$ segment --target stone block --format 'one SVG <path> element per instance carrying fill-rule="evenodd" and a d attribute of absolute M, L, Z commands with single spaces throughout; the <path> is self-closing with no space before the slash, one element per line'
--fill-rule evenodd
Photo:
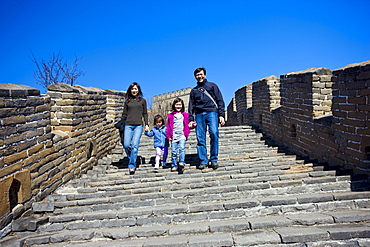
<path fill-rule="evenodd" d="M 54 202 L 36 202 L 32 204 L 32 208 L 35 213 L 48 212 L 53 212 L 54 210 Z"/>
<path fill-rule="evenodd" d="M 209 222 L 209 230 L 211 233 L 214 232 L 236 232 L 250 229 L 250 226 L 248 221 L 244 219 L 239 219 L 241 220 L 237 220 L 217 221 L 213 221 Z"/>
<path fill-rule="evenodd" d="M 51 235 L 50 238 L 50 243 L 57 243 L 62 242 L 75 241 L 90 240 L 94 237 L 95 233 L 95 231 L 93 230 L 79 230 L 75 231 L 68 231 L 55 234 Z"/>
<path fill-rule="evenodd" d="M 309 242 L 322 241 L 329 240 L 330 238 L 329 234 L 326 230 L 315 227 L 286 227 L 282 228 L 276 228 L 275 230 L 280 236 L 282 240 L 282 243 L 298 243 Z"/>
<path fill-rule="evenodd" d="M 233 244 L 233 239 L 231 234 L 229 233 L 224 233 L 222 234 L 202 235 L 196 235 L 189 238 L 189 242 L 188 245 L 189 247 L 206 246 L 232 246 Z"/>
<path fill-rule="evenodd" d="M 337 225 L 335 226 L 328 226 L 320 227 L 320 228 L 329 232 L 331 239 L 340 240 L 348 239 L 365 238 L 370 238 L 370 227 L 366 226 L 358 225 Z"/>
<path fill-rule="evenodd" d="M 265 217 L 249 218 L 248 220 L 253 230 L 265 228 L 280 227 L 290 226 L 292 221 L 287 218 L 282 216 L 267 216 L 269 217 Z"/>
<path fill-rule="evenodd" d="M 279 234 L 271 230 L 258 230 L 254 231 L 246 231 L 242 233 L 233 234 L 234 240 L 236 246 L 246 246 L 270 244 L 271 245 L 277 245 L 281 243 L 281 240 Z"/>
<path fill-rule="evenodd" d="M 171 235 L 175 235 L 194 234 L 203 234 L 208 232 L 209 230 L 209 223 L 207 222 L 198 222 L 200 223 L 184 224 L 172 225 L 169 230 L 169 234 Z"/>

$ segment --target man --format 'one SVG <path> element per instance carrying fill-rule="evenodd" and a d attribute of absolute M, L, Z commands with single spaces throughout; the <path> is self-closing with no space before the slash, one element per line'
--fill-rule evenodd
<path fill-rule="evenodd" d="M 206 76 L 206 70 L 203 68 L 198 68 L 194 71 L 194 75 L 197 81 L 197 86 L 191 90 L 190 95 L 188 110 L 190 114 L 189 119 L 190 120 L 189 127 L 194 127 L 196 124 L 197 147 L 197 151 L 200 161 L 199 170 L 208 167 L 210 161 L 210 166 L 214 169 L 218 168 L 219 131 L 218 126 L 219 122 L 222 127 L 225 123 L 224 116 L 225 118 L 224 101 L 221 92 L 215 83 L 207 81 Z M 207 125 L 210 136 L 210 158 L 208 159 L 206 143 L 206 137 Z"/>

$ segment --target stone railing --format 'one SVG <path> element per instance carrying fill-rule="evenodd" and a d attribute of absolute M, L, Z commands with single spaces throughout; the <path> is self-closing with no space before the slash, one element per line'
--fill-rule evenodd
<path fill-rule="evenodd" d="M 1 135 L 0 142 L 0 214 L 1 236 L 10 231 L 10 224 L 12 220 L 25 213 L 32 207 L 32 203 L 43 199 L 57 188 L 71 179 L 79 176 L 96 165 L 98 160 L 107 154 L 119 141 L 118 131 L 114 127 L 114 123 L 122 113 L 125 93 L 116 91 L 102 90 L 94 88 L 86 88 L 78 86 L 72 87 L 66 84 L 54 84 L 49 86 L 47 95 L 40 95 L 39 90 L 27 86 L 11 84 L 0 84 L 0 116 L 1 126 L 0 131 Z"/>
<path fill-rule="evenodd" d="M 262 130 L 266 135 L 272 138 L 278 143 L 289 148 L 297 153 L 346 170 L 351 170 L 356 174 L 370 174 L 370 134 L 369 127 L 370 109 L 369 105 L 370 85 L 370 60 L 362 63 L 349 65 L 333 71 L 325 68 L 317 68 L 281 75 L 280 79 L 275 76 L 269 76 L 239 89 L 235 93 L 236 109 L 236 119 L 227 119 L 241 124 L 251 124 Z"/>

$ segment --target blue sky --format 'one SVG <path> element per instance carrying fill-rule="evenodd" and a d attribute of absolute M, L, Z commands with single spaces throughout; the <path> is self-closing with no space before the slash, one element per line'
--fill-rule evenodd
<path fill-rule="evenodd" d="M 136 81 L 142 86 L 145 99 L 164 93 L 195 86 L 196 82 L 193 76 L 194 69 L 198 67 L 206 67 L 208 80 L 216 82 L 223 93 L 226 106 L 238 88 L 268 76 L 283 74 L 315 67 L 325 67 L 333 70 L 352 63 L 362 62 L 370 59 L 370 0 L 362 0 L 258 1 L 240 0 L 184 1 L 148 0 L 0 0 L 0 83 L 13 83 L 27 85 L 45 91 L 34 79 L 33 72 L 36 68 L 30 58 L 32 50 L 38 60 L 47 59 L 54 53 L 59 53 L 71 64 L 75 57 L 82 57 L 78 68 L 86 73 L 77 80 L 76 84 L 104 89 L 125 90 L 131 82 Z"/>

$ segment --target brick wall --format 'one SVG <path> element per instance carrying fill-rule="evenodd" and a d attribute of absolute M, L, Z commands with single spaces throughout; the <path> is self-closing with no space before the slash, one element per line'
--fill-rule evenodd
<path fill-rule="evenodd" d="M 253 115 L 252 106 L 252 84 L 250 84 L 238 89 L 235 93 L 236 117 L 237 118 L 236 122 L 241 125 L 250 124 L 252 124 Z"/>
<path fill-rule="evenodd" d="M 370 60 L 362 63 L 349 65 L 333 71 L 325 68 L 314 68 L 281 75 L 280 79 L 274 76 L 267 77 L 252 83 L 252 95 L 248 90 L 248 85 L 236 91 L 235 96 L 239 124 L 248 123 L 257 127 L 279 144 L 286 147 L 298 154 L 327 163 L 331 166 L 352 170 L 356 174 L 370 174 L 370 153 L 369 108 Z"/>
<path fill-rule="evenodd" d="M 47 95 L 41 95 L 38 90 L 27 86 L 11 84 L 0 84 L 0 117 L 1 123 L 0 138 L 0 225 L 2 229 L 14 219 L 31 208 L 33 202 L 42 200 L 60 186 L 72 178 L 79 176 L 96 164 L 99 159 L 108 153 L 119 141 L 118 131 L 114 127 L 114 123 L 121 114 L 123 108 L 124 92 L 105 91 L 94 88 L 74 87 L 64 84 L 49 85 Z"/>
<path fill-rule="evenodd" d="M 187 89 L 183 89 L 159 95 L 153 97 L 153 106 L 151 110 L 149 112 L 149 125 L 153 126 L 153 122 L 154 116 L 158 114 L 165 118 L 165 121 L 167 118 L 167 114 L 171 112 L 172 112 L 172 104 L 174 99 L 178 97 L 182 99 L 185 105 L 185 109 L 186 113 L 188 110 L 188 106 L 191 88 L 185 88 Z"/>

